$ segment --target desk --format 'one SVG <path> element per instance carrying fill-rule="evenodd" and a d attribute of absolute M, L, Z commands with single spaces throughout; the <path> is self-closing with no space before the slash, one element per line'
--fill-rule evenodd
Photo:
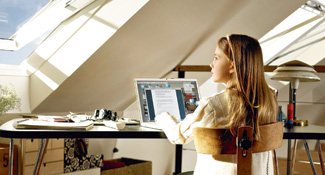
<path fill-rule="evenodd" d="M 324 165 L 322 157 L 322 154 L 320 146 L 319 140 L 325 140 L 325 127 L 321 126 L 309 125 L 310 126 L 305 126 L 303 127 L 299 126 L 295 126 L 291 129 L 284 128 L 284 134 L 283 139 L 288 139 L 287 158 L 287 175 L 291 175 L 291 163 L 292 159 L 291 150 L 291 139 L 315 140 L 319 141 L 318 142 L 318 150 L 320 157 L 322 170 L 322 174 L 324 174 Z M 313 165 L 313 161 L 309 151 L 309 148 L 307 143 L 305 140 L 305 148 L 308 156 L 311 163 L 312 169 L 314 174 L 317 174 Z"/>
<path fill-rule="evenodd" d="M 305 126 L 303 127 L 299 126 L 295 126 L 291 129 L 284 128 L 284 134 L 283 139 L 299 139 L 318 140 L 325 140 L 325 128 L 324 126 L 308 125 L 310 126 Z"/>
<path fill-rule="evenodd" d="M 142 127 L 138 125 L 128 125 L 122 130 L 112 129 L 102 125 L 95 125 L 92 129 L 87 131 L 83 130 L 54 130 L 32 129 L 14 129 L 13 124 L 22 119 L 13 119 L 3 124 L 0 128 L 0 137 L 6 138 L 10 138 L 10 156 L 9 154 L 10 160 L 9 165 L 13 165 L 13 155 L 12 157 L 13 149 L 13 139 L 30 138 L 38 139 L 42 139 L 41 145 L 40 152 L 44 144 L 47 144 L 43 142 L 49 138 L 107 138 L 132 139 L 136 138 L 149 139 L 165 139 L 167 138 L 164 132 L 160 130 L 153 129 Z M 10 169 L 9 174 L 13 174 L 12 169 Z M 179 160 L 175 163 L 179 164 Z M 179 171 L 175 173 L 180 173 Z"/>
<path fill-rule="evenodd" d="M 166 139 L 166 136 L 163 131 L 147 128 L 142 127 L 137 125 L 135 126 L 126 126 L 125 129 L 121 130 L 120 131 L 103 126 L 96 126 L 92 129 L 87 131 L 79 130 L 48 130 L 16 129 L 13 127 L 13 123 L 22 119 L 14 119 L 7 122 L 0 127 L 0 137 L 9 138 L 11 139 L 10 144 L 10 150 L 14 149 L 13 148 L 13 139 L 28 138 L 80 138 L 78 137 L 87 138 L 138 138 L 157 139 L 161 138 Z M 292 139 L 304 139 L 325 140 L 325 127 L 319 126 L 310 125 L 303 127 L 295 127 L 289 130 L 285 128 L 283 138 L 289 141 Z M 174 173 L 178 173 L 182 170 L 179 168 L 181 165 L 181 151 L 181 147 L 179 144 L 176 148 L 176 162 L 175 170 L 178 166 L 178 170 Z M 13 163 L 13 157 L 14 156 L 10 155 L 10 165 L 14 164 Z M 290 147 L 290 153 L 291 151 L 291 145 Z M 288 155 L 288 161 L 290 158 Z"/>

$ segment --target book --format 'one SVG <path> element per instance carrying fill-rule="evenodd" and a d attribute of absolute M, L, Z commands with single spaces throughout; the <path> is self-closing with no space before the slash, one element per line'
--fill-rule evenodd
<path fill-rule="evenodd" d="M 20 129 L 51 129 L 70 130 L 68 129 L 75 130 L 90 130 L 92 127 L 93 129 L 93 122 L 91 121 L 87 121 L 78 123 L 72 122 L 59 122 L 47 121 L 35 119 L 22 119 L 24 120 L 17 121 L 14 126 L 15 128 Z"/>

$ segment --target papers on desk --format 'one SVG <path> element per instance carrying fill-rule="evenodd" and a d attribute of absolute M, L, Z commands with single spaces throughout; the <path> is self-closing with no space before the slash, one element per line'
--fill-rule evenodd
<path fill-rule="evenodd" d="M 54 122 L 74 122 L 69 118 L 71 117 L 63 116 L 51 116 L 43 115 L 39 115 L 37 116 L 39 121 L 43 121 Z"/>
<path fill-rule="evenodd" d="M 22 129 L 56 129 L 69 130 L 67 129 L 76 130 L 88 130 L 92 128 L 93 128 L 93 122 L 91 121 L 87 121 L 78 123 L 72 122 L 57 122 L 45 121 L 34 119 L 24 119 L 20 121 L 19 121 L 15 124 L 14 125 L 15 128 Z"/>

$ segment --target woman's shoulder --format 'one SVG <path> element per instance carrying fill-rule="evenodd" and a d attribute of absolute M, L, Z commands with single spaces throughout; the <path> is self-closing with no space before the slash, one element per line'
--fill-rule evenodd
<path fill-rule="evenodd" d="M 209 104 L 213 109 L 217 110 L 221 110 L 226 111 L 226 109 L 229 104 L 229 97 L 231 100 L 231 96 L 233 96 L 236 91 L 234 90 L 223 90 L 225 91 L 221 91 L 221 92 L 211 96 L 206 99 L 207 103 L 209 103 Z"/>
<path fill-rule="evenodd" d="M 226 90 L 222 91 L 218 93 L 208 97 L 206 99 L 207 102 L 211 102 L 217 100 L 222 100 L 220 99 L 224 100 L 226 97 L 226 91 L 224 91 Z"/>
<path fill-rule="evenodd" d="M 199 106 L 203 108 L 206 107 L 210 106 L 210 108 L 215 108 L 216 104 L 217 106 L 225 102 L 226 100 L 226 92 L 224 91 L 222 91 L 218 93 L 208 97 L 202 98 L 199 102 Z"/>

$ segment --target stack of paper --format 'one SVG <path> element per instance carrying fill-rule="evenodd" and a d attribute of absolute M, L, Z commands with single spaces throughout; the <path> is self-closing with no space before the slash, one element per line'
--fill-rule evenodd
<path fill-rule="evenodd" d="M 15 128 L 19 128 L 38 129 L 61 129 L 65 130 L 67 129 L 84 130 L 88 130 L 92 128 L 93 126 L 93 122 L 91 121 L 87 121 L 78 123 L 72 122 L 56 122 L 48 121 L 33 119 L 24 119 L 20 121 L 19 121 L 15 124 Z"/>
<path fill-rule="evenodd" d="M 41 121 L 56 122 L 67 122 L 71 121 L 71 122 L 73 121 L 69 118 L 71 117 L 63 116 L 53 116 L 41 115 L 36 116 L 39 118 L 37 119 Z"/>

